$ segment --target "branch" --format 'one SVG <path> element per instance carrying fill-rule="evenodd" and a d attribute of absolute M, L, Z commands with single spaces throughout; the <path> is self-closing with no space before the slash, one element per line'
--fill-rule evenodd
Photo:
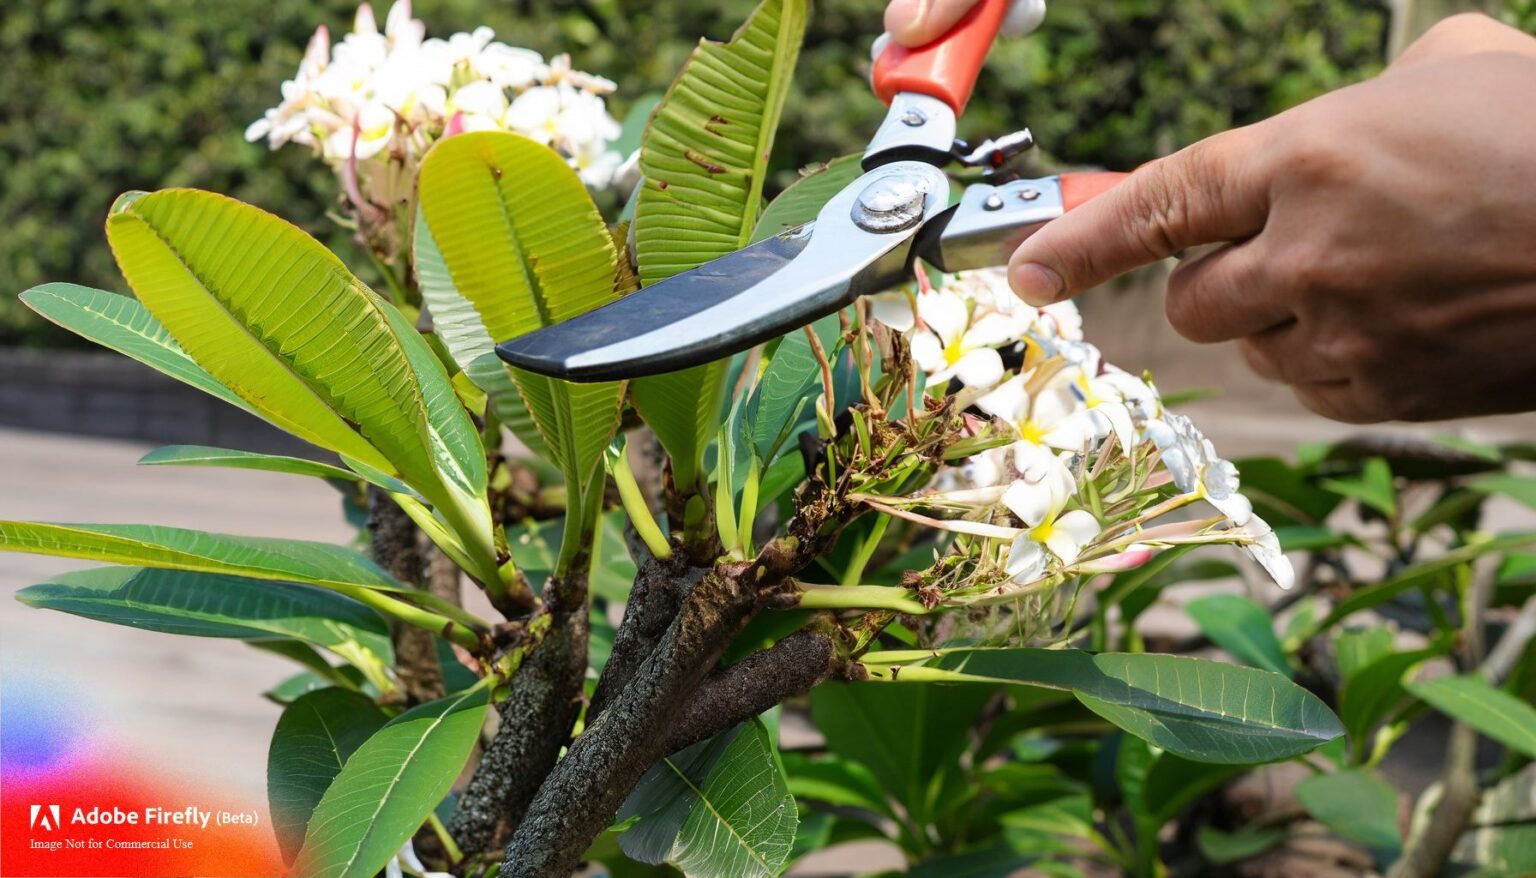
<path fill-rule="evenodd" d="M 579 612 L 556 614 L 547 637 L 530 653 L 510 681 L 508 698 L 499 706 L 500 723 L 457 804 L 449 822 L 449 831 L 468 857 L 499 849 L 521 821 L 541 783 L 553 768 L 579 714 L 587 664 L 588 622 L 584 608 Z"/>
<path fill-rule="evenodd" d="M 839 656 L 832 636 L 824 631 L 801 631 L 783 639 L 769 648 L 756 652 L 710 676 L 682 707 L 673 725 L 665 748 L 667 753 L 673 753 L 758 715 L 789 698 L 804 694 L 826 678 L 843 675 L 846 666 Z"/>
<path fill-rule="evenodd" d="M 755 594 L 733 576 L 712 572 L 699 581 L 666 631 L 634 675 L 572 745 L 541 786 L 507 848 L 500 873 L 501 878 L 549 878 L 573 874 L 590 842 L 610 823 L 616 811 L 650 765 L 665 754 L 666 737 L 656 731 L 666 728 L 687 695 L 697 687 L 731 638 L 747 623 L 755 603 Z"/>
<path fill-rule="evenodd" d="M 366 525 L 370 539 L 370 555 L 379 566 L 399 581 L 420 588 L 428 583 L 427 564 L 420 548 L 418 530 L 408 515 L 383 490 L 368 486 L 369 513 Z M 394 620 L 391 625 L 391 639 L 396 655 L 395 670 L 408 705 L 420 704 L 441 697 L 446 691 L 436 653 L 435 634 Z"/>

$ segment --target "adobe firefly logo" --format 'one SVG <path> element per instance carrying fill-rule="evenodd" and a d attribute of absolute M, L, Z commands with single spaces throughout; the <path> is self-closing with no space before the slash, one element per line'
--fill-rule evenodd
<path fill-rule="evenodd" d="M 61 827 L 60 805 L 54 804 L 45 806 L 32 803 L 30 807 L 30 828 L 48 831 L 56 831 Z"/>

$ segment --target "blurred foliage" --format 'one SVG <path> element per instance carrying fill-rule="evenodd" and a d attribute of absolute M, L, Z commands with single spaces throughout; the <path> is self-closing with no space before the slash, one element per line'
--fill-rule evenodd
<path fill-rule="evenodd" d="M 0 156 L 0 218 L 0 343 L 57 344 L 66 339 L 17 303 L 13 293 L 47 280 L 69 280 L 111 289 L 124 289 L 98 230 L 112 199 L 123 190 L 190 186 L 225 192 L 296 221 L 351 258 L 341 233 L 323 216 L 337 189 L 327 169 L 297 147 L 273 153 L 242 139 L 244 127 L 278 99 L 279 84 L 293 73 L 308 34 L 322 22 L 338 34 L 348 28 L 355 0 L 225 0 L 195 5 L 179 0 L 33 0 L 0 10 Z M 1255 120 L 1378 69 L 1388 20 L 1384 3 L 1345 0 L 1115 0 L 1101 3 L 1057 2 L 1041 35 L 999 46 L 963 124 L 963 136 L 997 135 L 1028 124 L 1052 157 L 1067 162 L 1126 168 L 1222 129 Z M 612 108 L 619 119 L 636 100 L 664 89 L 700 34 L 723 40 L 753 6 L 753 0 L 515 0 L 418 0 L 415 10 L 435 36 L 489 24 L 503 40 L 551 54 L 568 50 L 580 68 L 602 73 L 620 83 Z M 779 186 L 805 164 L 859 149 L 883 111 L 866 93 L 868 44 L 878 31 L 885 0 L 827 0 L 816 7 L 791 98 L 774 164 Z"/>

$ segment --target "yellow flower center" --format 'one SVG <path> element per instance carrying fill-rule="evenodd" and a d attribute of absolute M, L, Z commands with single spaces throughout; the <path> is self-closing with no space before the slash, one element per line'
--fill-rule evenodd
<path fill-rule="evenodd" d="M 1039 543 L 1043 543 L 1053 535 L 1055 522 L 1051 519 L 1047 519 L 1037 526 L 1029 531 L 1029 535 L 1032 540 Z"/>
<path fill-rule="evenodd" d="M 1021 440 L 1027 442 L 1038 445 L 1043 444 L 1043 439 L 1045 432 L 1040 425 L 1031 419 L 1027 419 L 1017 424 L 1017 429 Z"/>
<path fill-rule="evenodd" d="M 952 366 L 956 364 L 963 356 L 965 352 L 962 346 L 962 338 L 957 338 L 944 349 L 943 354 L 947 365 Z"/>

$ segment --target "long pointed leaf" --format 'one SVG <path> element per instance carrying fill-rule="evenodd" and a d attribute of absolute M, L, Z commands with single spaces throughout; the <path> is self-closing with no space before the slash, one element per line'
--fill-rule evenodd
<path fill-rule="evenodd" d="M 977 648 L 946 651 L 935 665 L 872 666 L 878 678 L 913 681 L 1029 684 L 1071 691 L 1085 706 L 1117 726 L 1153 744 L 1191 760 L 1222 763 L 1266 762 L 1307 752 L 1343 734 L 1341 723 L 1319 698 L 1276 673 L 1194 658 L 1149 654 L 1092 654 L 1073 650 Z M 924 661 L 931 653 L 876 653 L 866 659 L 867 664 L 882 656 L 884 662 Z"/>
<path fill-rule="evenodd" d="M 764 0 L 726 45 L 702 40 L 656 110 L 641 150 L 640 165 L 644 179 L 636 207 L 634 230 L 641 283 L 646 286 L 747 245 L 756 226 L 769 156 L 805 30 L 807 0 Z M 706 446 L 717 430 L 725 364 L 718 362 L 670 374 L 638 379 L 630 388 L 636 406 L 672 458 L 674 477 L 681 486 L 694 480 Z"/>
<path fill-rule="evenodd" d="M 503 132 L 481 132 L 450 137 L 435 146 L 423 164 L 420 178 L 422 209 L 458 294 L 472 305 L 486 333 L 495 341 L 505 340 L 573 317 L 613 300 L 616 253 L 612 239 L 578 177 L 552 150 L 527 138 Z M 576 385 L 516 370 L 511 374 L 540 433 L 575 493 L 587 484 L 618 424 L 623 385 L 615 383 Z M 461 309 L 453 314 L 461 325 L 469 317 Z"/>
<path fill-rule="evenodd" d="M 164 326 L 136 299 L 110 292 L 67 283 L 50 283 L 29 289 L 20 295 L 21 301 L 40 315 L 82 337 L 129 357 L 166 375 L 260 417 L 264 416 L 194 361 L 171 336 Z"/>
<path fill-rule="evenodd" d="M 58 524 L 0 521 L 0 550 L 196 572 L 237 575 L 260 579 L 292 581 L 327 586 L 353 586 L 382 591 L 408 591 L 364 556 L 338 546 L 317 542 L 240 536 L 150 525 L 88 524 Z"/>
<path fill-rule="evenodd" d="M 272 421 L 310 442 L 402 476 L 455 521 L 478 532 L 464 535 L 489 545 L 489 512 L 467 512 L 484 489 L 484 464 L 473 425 L 457 402 L 445 370 L 397 311 L 352 276 L 340 260 L 300 229 L 264 211 L 218 195 L 192 190 L 168 190 L 119 201 L 107 223 L 107 237 L 122 270 L 138 297 L 198 364 Z"/>
<path fill-rule="evenodd" d="M 19 590 L 16 598 L 29 606 L 60 611 L 100 621 L 171 634 L 252 640 L 295 639 L 333 650 L 348 651 L 351 644 L 373 653 L 382 667 L 393 663 L 393 653 L 386 625 L 376 612 L 340 594 L 307 586 L 224 575 L 135 567 L 103 567 L 58 575 L 46 582 Z"/>
<path fill-rule="evenodd" d="M 390 721 L 351 755 L 314 810 L 293 872 L 306 878 L 372 878 L 388 863 L 433 811 L 451 787 L 474 747 L 488 710 L 487 688 L 480 685 L 464 692 L 419 706 Z"/>
<path fill-rule="evenodd" d="M 318 803 L 349 757 L 388 720 L 370 698 L 357 692 L 333 687 L 306 693 L 293 701 L 278 720 L 269 748 L 267 770 L 268 803 L 273 825 L 285 862 L 291 863 L 302 847 L 307 825 Z"/>
<path fill-rule="evenodd" d="M 147 466 L 184 466 L 217 467 L 255 470 L 357 482 L 362 480 L 357 474 L 340 467 L 300 458 L 197 445 L 169 445 L 154 450 L 143 456 L 137 464 Z"/>

